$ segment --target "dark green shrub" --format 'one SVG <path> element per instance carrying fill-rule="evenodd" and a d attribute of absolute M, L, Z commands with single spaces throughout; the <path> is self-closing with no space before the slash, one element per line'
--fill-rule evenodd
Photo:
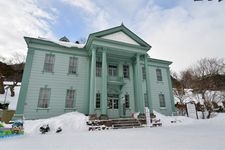
<path fill-rule="evenodd" d="M 5 130 L 4 133 L 5 135 L 9 135 L 13 133 L 12 132 L 11 130 Z"/>
<path fill-rule="evenodd" d="M 0 121 L 0 128 L 4 127 L 2 123 Z"/>

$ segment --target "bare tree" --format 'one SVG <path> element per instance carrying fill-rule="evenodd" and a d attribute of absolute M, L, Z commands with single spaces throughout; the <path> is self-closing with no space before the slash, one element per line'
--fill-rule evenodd
<path fill-rule="evenodd" d="M 13 78 L 12 76 L 13 82 L 13 84 L 9 86 L 9 87 L 11 94 L 12 97 L 15 96 L 15 93 L 14 89 L 16 85 L 17 87 L 18 81 L 19 83 L 22 77 L 23 70 L 25 63 L 26 56 L 25 55 L 21 53 L 16 52 L 14 53 L 13 53 L 11 58 L 8 60 L 8 64 L 11 66 L 14 71 Z"/>
<path fill-rule="evenodd" d="M 183 71 L 180 77 L 180 79 L 177 74 L 173 72 L 172 77 L 173 87 L 173 91 L 174 97 L 178 100 L 180 101 L 176 103 L 175 106 L 177 110 L 177 114 L 181 115 L 185 115 L 186 111 L 186 109 L 185 100 L 190 99 L 189 95 L 188 94 L 188 90 L 186 88 L 187 83 L 185 83 L 189 80 L 185 80 L 184 75 L 186 71 Z"/>
<path fill-rule="evenodd" d="M 210 118 L 210 116 L 213 110 L 213 106 L 212 102 L 220 102 L 221 100 L 221 98 L 219 98 L 221 94 L 221 93 L 217 87 L 216 84 L 215 79 L 214 77 L 218 75 L 224 75 L 225 73 L 225 66 L 224 59 L 210 58 L 205 58 L 198 61 L 196 65 L 190 69 L 193 76 L 192 83 L 193 81 L 193 85 L 192 86 L 197 96 L 195 97 L 199 100 L 203 100 L 204 105 L 208 112 L 208 114 L 207 118 Z"/>
<path fill-rule="evenodd" d="M 18 52 L 14 52 L 16 53 L 13 53 L 11 57 L 8 61 L 8 64 L 21 64 L 25 63 L 26 57 L 24 54 Z"/>
<path fill-rule="evenodd" d="M 0 72 L 0 94 L 4 94 L 5 92 L 4 85 L 3 80 L 4 82 L 4 77 Z"/>
<path fill-rule="evenodd" d="M 87 40 L 86 38 L 82 37 L 78 40 L 80 44 L 85 44 Z"/>
<path fill-rule="evenodd" d="M 212 76 L 210 75 L 224 74 L 225 72 L 225 66 L 224 59 L 222 58 L 204 58 L 200 60 L 199 60 L 195 66 L 190 70 L 194 71 L 192 72 L 194 76 L 199 77 Z"/>

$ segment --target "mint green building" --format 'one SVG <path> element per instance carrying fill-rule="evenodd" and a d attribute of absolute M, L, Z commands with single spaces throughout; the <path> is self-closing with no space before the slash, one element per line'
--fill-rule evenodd
<path fill-rule="evenodd" d="M 67 38 L 63 38 L 59 41 L 55 41 L 39 38 L 24 37 L 28 47 L 27 58 L 23 76 L 21 88 L 15 117 L 25 117 L 25 119 L 31 119 L 46 118 L 59 115 L 67 112 L 76 111 L 89 115 L 91 114 L 106 115 L 110 118 L 129 117 L 135 112 L 144 113 L 144 107 L 148 107 L 151 113 L 154 110 L 166 115 L 170 115 L 175 111 L 169 67 L 172 62 L 150 58 L 147 53 L 152 47 L 123 25 L 90 34 L 85 45 L 69 42 Z"/>

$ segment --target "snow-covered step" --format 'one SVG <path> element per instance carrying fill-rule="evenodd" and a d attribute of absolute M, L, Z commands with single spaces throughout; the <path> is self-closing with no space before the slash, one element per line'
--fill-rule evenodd
<path fill-rule="evenodd" d="M 115 129 L 130 128 L 141 127 L 141 123 L 136 119 L 130 118 L 126 119 L 113 119 L 112 122 L 112 127 Z"/>

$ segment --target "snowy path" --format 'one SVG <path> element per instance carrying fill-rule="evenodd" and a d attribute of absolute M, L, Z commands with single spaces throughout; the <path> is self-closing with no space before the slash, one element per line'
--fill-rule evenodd
<path fill-rule="evenodd" d="M 31 135 L 26 135 L 22 137 L 17 137 L 0 140 L 0 149 L 3 150 L 70 150 L 79 150 L 77 149 L 90 150 L 122 149 L 143 150 L 149 149 L 154 150 L 220 150 L 225 149 L 225 114 L 223 114 L 218 116 L 214 119 L 206 120 L 199 120 L 189 124 L 154 128 L 128 129 L 119 130 L 99 131 L 90 132 L 86 131 L 77 131 L 73 133 L 63 133 L 59 134 L 51 133 L 44 135 L 39 135 L 35 134 Z"/>

